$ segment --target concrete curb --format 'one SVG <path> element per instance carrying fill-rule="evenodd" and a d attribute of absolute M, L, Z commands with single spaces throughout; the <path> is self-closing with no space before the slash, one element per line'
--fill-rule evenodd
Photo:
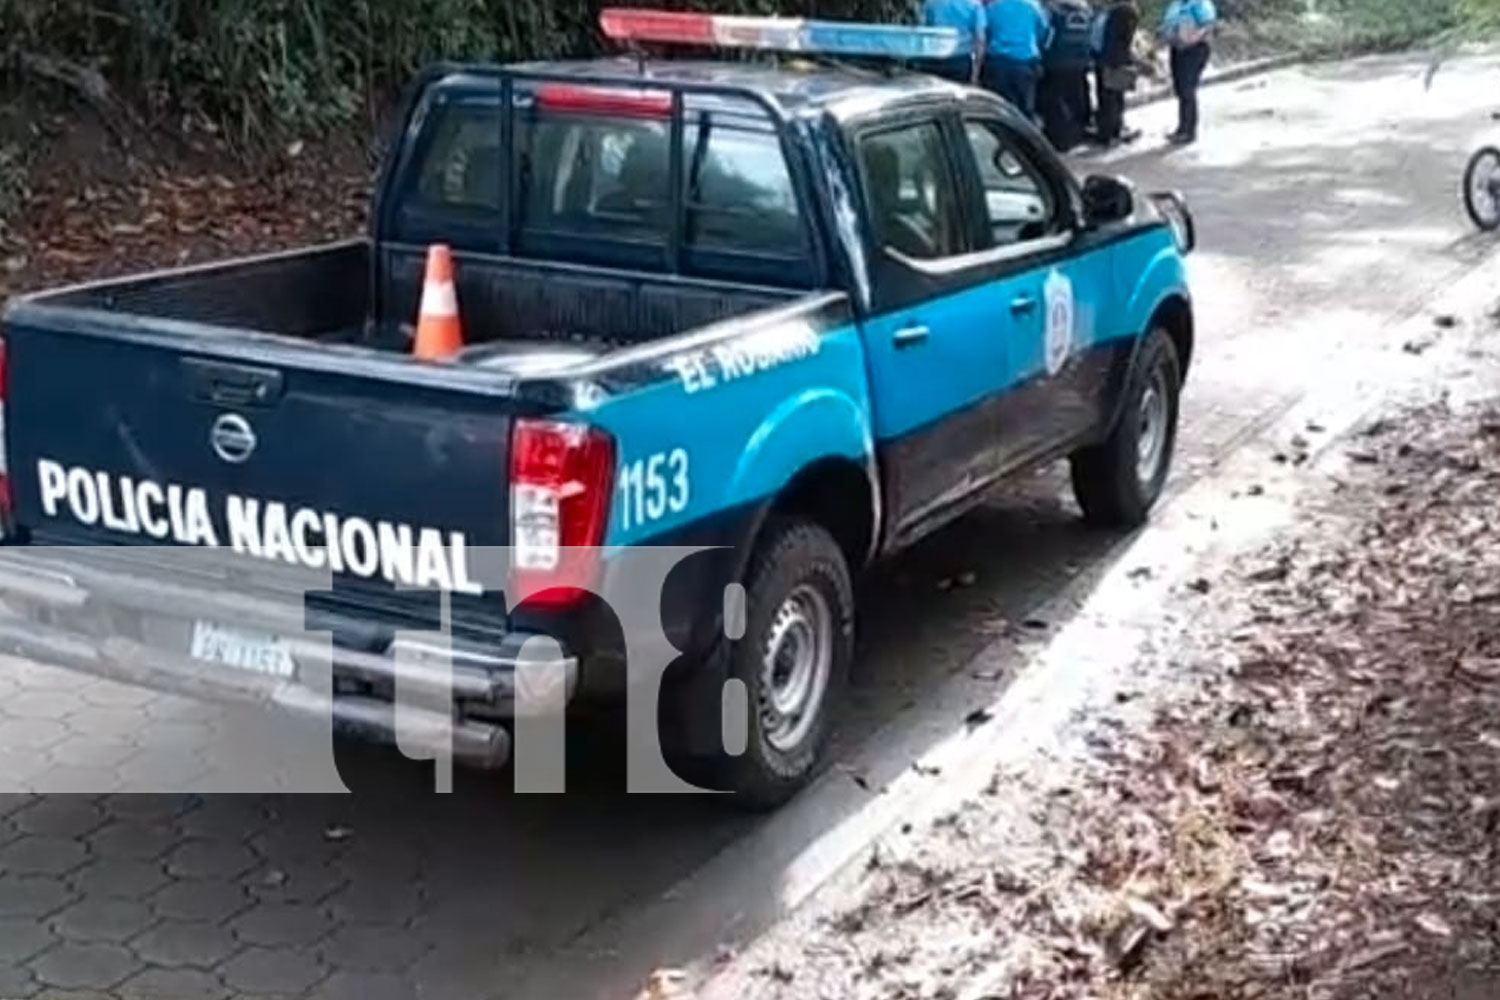
<path fill-rule="evenodd" d="M 1202 82 L 1203 87 L 1233 82 L 1308 61 L 1314 57 L 1306 53 L 1292 52 L 1236 63 L 1206 74 Z M 1170 98 L 1174 95 L 1170 83 L 1164 83 L 1134 92 L 1127 97 L 1127 108 L 1132 108 Z"/>

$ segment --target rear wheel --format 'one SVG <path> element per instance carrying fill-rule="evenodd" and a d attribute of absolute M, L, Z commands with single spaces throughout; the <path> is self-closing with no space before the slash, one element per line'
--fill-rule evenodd
<path fill-rule="evenodd" d="M 1500 149 L 1485 146 L 1473 154 L 1466 169 L 1463 184 L 1465 206 L 1472 221 L 1480 230 L 1490 231 L 1500 228 Z"/>
<path fill-rule="evenodd" d="M 1104 443 L 1074 453 L 1071 462 L 1073 489 L 1088 522 L 1105 527 L 1134 527 L 1143 524 L 1162 492 L 1171 467 L 1177 432 L 1181 378 L 1179 361 L 1172 340 L 1165 330 L 1157 327 L 1147 337 L 1117 425 Z"/>
<path fill-rule="evenodd" d="M 819 525 L 803 520 L 775 520 L 768 526 L 753 555 L 746 579 L 746 629 L 742 638 L 727 644 L 729 676 L 745 684 L 747 712 L 740 730 L 747 735 L 743 754 L 718 754 L 709 763 L 707 777 L 711 786 L 734 793 L 737 803 L 752 808 L 772 808 L 785 802 L 805 785 L 815 773 L 828 739 L 832 712 L 843 691 L 852 654 L 854 607 L 852 581 L 843 553 L 831 534 Z M 698 705 L 697 711 L 720 712 L 721 705 Z"/>

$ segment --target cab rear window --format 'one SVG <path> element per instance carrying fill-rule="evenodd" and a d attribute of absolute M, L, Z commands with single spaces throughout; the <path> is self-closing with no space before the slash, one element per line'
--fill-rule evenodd
<path fill-rule="evenodd" d="M 524 234 L 569 234 L 591 239 L 609 239 L 665 245 L 670 207 L 668 131 L 664 123 L 546 115 L 517 131 L 518 229 Z"/>
<path fill-rule="evenodd" d="M 660 114 L 642 113 L 640 108 L 594 110 L 586 105 L 553 109 L 530 102 L 516 111 L 512 205 L 513 249 L 522 256 L 664 271 L 675 218 L 670 188 L 670 105 Z M 764 115 L 749 105 L 722 110 L 689 108 L 683 135 L 681 271 L 704 277 L 803 285 L 812 279 L 810 246 L 797 194 L 775 129 Z M 501 134 L 497 102 L 449 105 L 431 121 L 399 219 L 403 239 L 430 238 L 434 226 L 446 225 L 463 236 L 485 226 L 494 227 L 494 245 L 501 245 L 502 195 Z"/>
<path fill-rule="evenodd" d="M 431 142 L 417 179 L 417 198 L 420 202 L 447 210 L 468 209 L 498 213 L 501 202 L 500 144 L 494 114 L 478 108 L 454 108 L 440 117 L 433 131 Z"/>

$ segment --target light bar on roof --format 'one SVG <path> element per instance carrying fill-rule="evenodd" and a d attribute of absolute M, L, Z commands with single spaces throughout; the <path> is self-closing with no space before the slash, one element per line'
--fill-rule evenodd
<path fill-rule="evenodd" d="M 612 40 L 708 46 L 838 56 L 866 56 L 908 59 L 941 59 L 961 54 L 961 35 L 953 29 L 851 22 L 823 21 L 793 18 L 730 16 L 631 8 L 605 8 L 599 15 L 603 34 Z"/>

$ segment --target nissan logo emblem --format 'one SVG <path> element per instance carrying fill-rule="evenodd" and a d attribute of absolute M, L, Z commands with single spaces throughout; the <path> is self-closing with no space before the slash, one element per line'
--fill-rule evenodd
<path fill-rule="evenodd" d="M 218 417 L 212 425 L 210 437 L 211 446 L 217 456 L 227 463 L 238 464 L 245 462 L 253 453 L 257 445 L 257 438 L 254 431 L 246 419 L 236 414 L 227 413 Z"/>

